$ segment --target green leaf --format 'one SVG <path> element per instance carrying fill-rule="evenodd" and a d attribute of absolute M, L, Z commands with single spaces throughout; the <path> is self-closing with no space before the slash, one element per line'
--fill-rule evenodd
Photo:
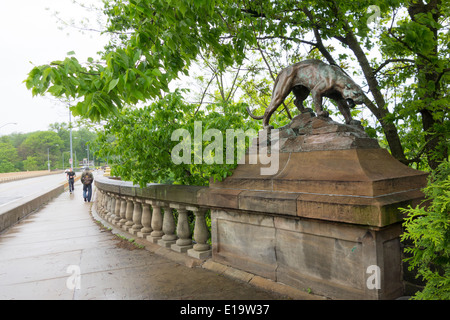
<path fill-rule="evenodd" d="M 118 83 L 120 79 L 118 78 L 111 80 L 111 82 L 109 84 L 108 89 L 108 93 L 113 89 L 115 88 Z"/>
<path fill-rule="evenodd" d="M 61 92 L 64 88 L 62 85 L 53 85 L 55 86 L 51 86 L 48 90 L 48 92 L 55 96 L 59 96 Z"/>

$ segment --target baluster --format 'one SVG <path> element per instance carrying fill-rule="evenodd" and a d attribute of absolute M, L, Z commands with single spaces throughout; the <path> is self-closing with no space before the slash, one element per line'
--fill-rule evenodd
<path fill-rule="evenodd" d="M 120 221 L 121 217 L 120 218 L 121 202 L 121 197 L 119 195 L 115 195 L 116 199 L 115 210 L 114 215 L 114 219 L 111 220 L 111 223 L 116 224 Z"/>
<path fill-rule="evenodd" d="M 102 210 L 103 202 L 103 192 L 101 190 L 97 189 L 98 190 L 98 194 L 96 202 L 96 212 L 100 215 Z"/>
<path fill-rule="evenodd" d="M 195 218 L 194 235 L 194 239 L 196 243 L 194 244 L 193 248 L 188 250 L 188 255 L 200 259 L 204 259 L 208 258 L 211 254 L 211 250 L 209 244 L 207 243 L 209 236 L 209 232 L 207 228 L 205 217 L 206 209 L 202 208 L 192 207 L 188 206 L 186 209 L 194 212 Z"/>
<path fill-rule="evenodd" d="M 101 212 L 101 216 L 102 216 L 106 213 L 107 209 L 108 201 L 108 197 L 106 192 L 103 192 L 103 203 L 102 208 L 100 214 Z"/>
<path fill-rule="evenodd" d="M 102 191 L 101 194 L 101 198 L 100 207 L 98 211 L 96 211 L 100 214 L 103 214 L 103 212 L 105 209 L 106 199 L 106 195 L 104 191 Z"/>
<path fill-rule="evenodd" d="M 114 208 L 114 218 L 111 219 L 111 223 L 113 224 L 117 224 L 117 223 L 120 219 L 120 214 L 121 200 L 120 195 L 117 194 L 115 195 L 116 199 L 116 206 Z"/>
<path fill-rule="evenodd" d="M 176 240 L 176 243 L 171 245 L 171 249 L 175 251 L 185 253 L 189 249 L 193 248 L 190 229 L 188 218 L 188 212 L 185 206 L 180 205 L 176 204 L 170 204 L 171 208 L 177 209 L 178 215 L 177 232 L 178 240 Z"/>
<path fill-rule="evenodd" d="M 162 230 L 162 220 L 163 222 L 161 211 L 161 203 L 157 201 L 149 201 L 152 206 L 153 210 L 151 223 L 151 227 L 153 230 L 149 236 L 147 236 L 147 240 L 153 243 L 157 243 L 162 237 L 165 234 Z"/>
<path fill-rule="evenodd" d="M 164 211 L 163 221 L 162 232 L 163 230 L 164 234 L 162 237 L 158 242 L 159 245 L 165 247 L 169 247 L 176 242 L 177 237 L 175 234 L 175 224 L 173 215 L 172 210 L 168 204 L 164 203 L 163 205 Z"/>
<path fill-rule="evenodd" d="M 103 215 L 102 217 L 104 218 L 110 211 L 111 203 L 111 199 L 110 194 L 108 191 L 106 194 L 107 199 L 106 202 L 105 212 L 104 210 Z"/>
<path fill-rule="evenodd" d="M 143 226 L 141 223 L 142 215 L 142 209 L 141 200 L 140 200 L 136 198 L 135 201 L 134 205 L 133 218 L 133 224 L 129 232 L 135 235 L 138 233 Z"/>
<path fill-rule="evenodd" d="M 133 217 L 134 205 L 133 198 L 131 197 L 127 197 L 127 203 L 126 212 L 125 216 L 126 220 L 125 224 L 122 227 L 122 229 L 126 231 L 132 227 L 133 223 L 132 219 Z"/>
<path fill-rule="evenodd" d="M 113 215 L 115 211 L 115 206 L 116 200 L 113 193 L 112 195 L 111 193 L 110 199 L 111 197 L 110 201 L 111 203 L 109 212 L 106 214 L 105 219 L 106 221 L 110 222 Z"/>
<path fill-rule="evenodd" d="M 97 190 L 95 204 L 95 209 L 98 214 L 99 212 L 101 207 L 102 197 L 102 193 L 98 188 Z"/>
<path fill-rule="evenodd" d="M 126 212 L 127 202 L 125 197 L 121 197 L 120 215 L 120 219 L 117 224 L 120 228 L 121 227 L 125 224 L 127 220 L 126 219 Z"/>
<path fill-rule="evenodd" d="M 149 235 L 150 235 L 153 230 L 151 226 L 152 215 L 150 207 L 150 203 L 148 200 L 144 200 L 142 204 L 142 217 L 141 222 L 143 226 L 143 227 L 137 234 L 138 237 L 145 238 Z"/>
<path fill-rule="evenodd" d="M 100 216 L 102 216 L 104 211 L 105 211 L 106 203 L 106 196 L 105 192 L 102 191 L 102 198 L 100 207 L 98 211 L 96 212 L 98 212 Z"/>

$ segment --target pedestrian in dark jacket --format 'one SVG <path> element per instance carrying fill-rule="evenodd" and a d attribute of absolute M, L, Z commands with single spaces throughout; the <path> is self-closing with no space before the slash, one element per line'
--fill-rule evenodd
<path fill-rule="evenodd" d="M 83 197 L 85 202 L 89 202 L 91 201 L 92 193 L 92 184 L 94 180 L 93 174 L 90 172 L 88 167 L 86 167 L 84 172 L 82 173 L 81 177 L 81 181 L 83 185 Z"/>
<path fill-rule="evenodd" d="M 69 168 L 69 171 L 66 173 L 67 175 L 69 186 L 69 191 L 71 195 L 74 189 L 74 178 L 76 175 L 72 168 Z"/>

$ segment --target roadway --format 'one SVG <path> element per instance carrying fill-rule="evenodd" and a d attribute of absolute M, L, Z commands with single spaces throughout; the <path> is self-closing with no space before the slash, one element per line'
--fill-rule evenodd
<path fill-rule="evenodd" d="M 58 184 L 66 182 L 66 176 L 63 172 L 59 174 L 52 174 L 47 176 L 43 176 L 31 178 L 8 182 L 2 183 L 0 185 L 0 207 L 12 202 L 31 195 L 48 190 L 49 187 L 54 186 L 56 187 Z M 81 173 L 77 173 L 77 175 L 81 175 Z"/>

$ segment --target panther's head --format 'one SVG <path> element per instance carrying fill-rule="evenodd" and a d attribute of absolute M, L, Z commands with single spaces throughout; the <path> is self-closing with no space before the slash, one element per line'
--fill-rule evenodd
<path fill-rule="evenodd" d="M 344 89 L 342 93 L 343 98 L 348 102 L 349 107 L 353 107 L 357 104 L 363 104 L 364 102 L 364 94 L 361 88 L 356 84 L 351 82 L 347 82 L 344 87 Z"/>

